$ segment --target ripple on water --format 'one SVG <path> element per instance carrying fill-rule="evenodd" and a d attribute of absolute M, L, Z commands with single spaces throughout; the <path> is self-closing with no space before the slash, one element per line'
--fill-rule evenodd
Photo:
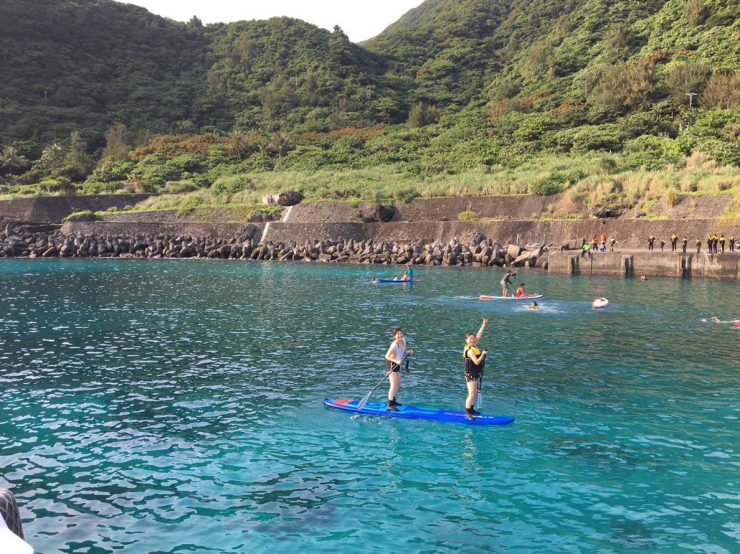
<path fill-rule="evenodd" d="M 18 493 L 27 536 L 40 552 L 104 551 L 147 552 L 186 550 L 221 552 L 403 548 L 415 552 L 500 551 L 734 551 L 738 543 L 735 485 L 740 459 L 737 448 L 736 329 L 699 322 L 719 306 L 739 306 L 735 283 L 584 279 L 527 274 L 527 283 L 545 294 L 539 309 L 477 300 L 480 291 L 495 289 L 499 276 L 477 270 L 419 270 L 424 279 L 410 288 L 392 288 L 367 285 L 376 268 L 254 263 L 154 263 L 95 260 L 4 260 L 0 265 L 0 380 L 5 394 L 0 413 L 0 480 Z M 326 411 L 321 404 L 325 396 L 364 396 L 384 375 L 383 359 L 392 326 L 402 326 L 416 352 L 398 397 L 405 403 L 461 407 L 465 393 L 460 360 L 465 331 L 476 331 L 483 316 L 491 320 L 481 343 L 492 351 L 482 384 L 484 410 L 515 415 L 516 424 L 494 429 L 366 417 Z M 610 297 L 609 310 L 595 313 L 589 302 L 597 295 Z M 373 397 L 383 399 L 385 385 Z"/>

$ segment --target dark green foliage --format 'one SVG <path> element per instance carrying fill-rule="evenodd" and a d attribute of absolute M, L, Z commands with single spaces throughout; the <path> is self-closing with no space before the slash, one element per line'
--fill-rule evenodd
<path fill-rule="evenodd" d="M 104 0 L 83 0 L 76 2 L 61 0 L 37 0 L 32 5 L 23 0 L 4 0 L 0 5 L 0 74 L 0 97 L 10 102 L 8 108 L 0 111 L 0 143 L 14 137 L 35 135 L 42 144 L 61 139 L 75 129 L 95 130 L 104 141 L 103 133 L 114 121 L 121 121 L 135 131 L 167 132 L 177 122 L 199 113 L 199 99 L 205 88 L 207 41 L 200 32 L 151 14 L 142 8 Z"/>
<path fill-rule="evenodd" d="M 563 191 L 564 187 L 562 178 L 556 176 L 552 176 L 535 182 L 530 186 L 530 193 L 537 195 L 551 195 L 559 193 Z"/>
<path fill-rule="evenodd" d="M 0 17 L 0 150 L 12 146 L 25 162 L 6 162 L 0 172 L 6 186 L 63 192 L 66 184 L 85 182 L 82 191 L 148 190 L 182 192 L 217 185 L 227 193 L 239 192 L 252 172 L 337 170 L 395 166 L 392 172 L 424 178 L 473 170 L 488 171 L 497 164 L 512 169 L 542 153 L 613 152 L 621 166 L 656 167 L 681 163 L 681 157 L 699 149 L 721 163 L 738 164 L 738 87 L 737 6 L 732 0 L 647 1 L 565 0 L 427 0 L 375 38 L 361 45 L 352 44 L 339 27 L 330 32 L 291 18 L 203 26 L 196 17 L 185 25 L 153 15 L 141 8 L 108 0 L 37 0 L 1 0 Z M 540 194 L 550 194 L 572 183 L 571 176 L 555 175 L 531 186 Z M 358 192 L 350 185 L 334 194 L 349 197 Z M 689 110 L 687 92 L 696 93 Z"/>

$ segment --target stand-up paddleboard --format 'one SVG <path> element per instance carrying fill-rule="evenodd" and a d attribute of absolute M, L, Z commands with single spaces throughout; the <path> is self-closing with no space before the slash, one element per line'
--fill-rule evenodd
<path fill-rule="evenodd" d="M 515 417 L 485 414 L 476 415 L 473 420 L 468 420 L 465 416 L 465 412 L 439 409 L 408 405 L 397 406 L 397 412 L 387 410 L 387 404 L 380 402 L 369 402 L 360 410 L 356 409 L 360 400 L 354 399 L 325 399 L 324 405 L 329 408 L 365 415 L 382 416 L 412 419 L 424 419 L 445 422 L 460 423 L 472 425 L 504 425 L 514 422 Z"/>
<path fill-rule="evenodd" d="M 507 296 L 481 295 L 479 297 L 480 300 L 516 300 L 521 301 L 542 299 L 544 295 L 540 294 L 533 294 L 524 296 L 518 298 L 514 296 Z"/>
<path fill-rule="evenodd" d="M 370 282 L 375 283 L 412 283 L 416 281 L 416 279 L 392 279 L 386 278 L 382 279 L 378 278 L 380 279 L 374 279 Z"/>

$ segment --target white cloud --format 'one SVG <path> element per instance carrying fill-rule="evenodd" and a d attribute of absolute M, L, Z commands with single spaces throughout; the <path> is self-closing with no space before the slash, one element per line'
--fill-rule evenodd
<path fill-rule="evenodd" d="M 367 2 L 344 0 L 210 0 L 206 1 L 192 0 L 133 0 L 124 2 L 141 6 L 156 14 L 180 21 L 187 21 L 194 15 L 205 23 L 228 22 L 284 16 L 296 18 L 330 30 L 336 25 L 340 26 L 353 42 L 359 42 L 377 35 L 411 9 L 421 4 L 423 0 L 374 0 Z"/>

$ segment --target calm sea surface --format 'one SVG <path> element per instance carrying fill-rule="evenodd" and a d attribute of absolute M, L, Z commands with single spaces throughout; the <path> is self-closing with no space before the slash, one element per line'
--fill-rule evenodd
<path fill-rule="evenodd" d="M 26 536 L 39 552 L 372 552 L 740 552 L 740 328 L 701 321 L 703 317 L 740 318 L 740 287 L 735 282 L 559 277 L 520 271 L 529 291 L 545 293 L 538 312 L 521 305 L 478 301 L 479 293 L 499 294 L 500 270 L 418 269 L 414 286 L 370 285 L 372 275 L 392 276 L 397 268 L 262 263 L 81 260 L 4 260 L 0 264 L 0 484 L 13 488 L 21 508 Z M 465 331 L 477 331 L 483 316 L 491 319 L 481 343 L 491 351 L 483 382 L 483 411 L 516 416 L 512 426 L 486 427 L 354 416 L 322 407 L 325 397 L 362 397 L 381 379 L 392 326 L 402 325 L 416 353 L 397 399 L 404 403 L 461 409 L 465 395 L 461 355 Z M 590 301 L 606 295 L 612 304 L 605 312 L 593 311 Z M 373 397 L 384 399 L 385 385 Z"/>

